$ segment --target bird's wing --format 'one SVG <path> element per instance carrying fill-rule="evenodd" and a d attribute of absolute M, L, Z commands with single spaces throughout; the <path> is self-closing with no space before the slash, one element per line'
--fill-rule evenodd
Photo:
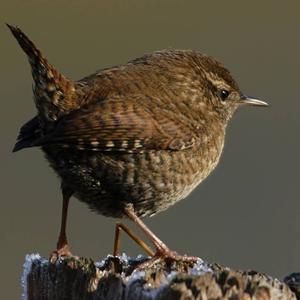
<path fill-rule="evenodd" d="M 138 104 L 138 102 L 109 101 L 107 102 L 90 104 L 85 108 L 73 112 L 59 120 L 54 130 L 34 142 L 33 146 L 39 146 L 55 144 L 70 148 L 75 148 L 81 150 L 108 151 L 138 152 L 152 150 L 182 150 L 192 147 L 195 141 L 192 133 L 183 124 L 178 122 L 166 114 L 154 115 L 147 109 Z"/>

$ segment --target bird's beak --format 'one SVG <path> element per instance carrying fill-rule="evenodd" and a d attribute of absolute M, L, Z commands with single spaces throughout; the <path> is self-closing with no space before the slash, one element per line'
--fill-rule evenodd
<path fill-rule="evenodd" d="M 264 106 L 264 107 L 268 106 L 268 103 L 258 99 L 251 97 L 243 95 L 240 100 L 239 103 L 242 105 L 247 105 L 260 106 Z"/>

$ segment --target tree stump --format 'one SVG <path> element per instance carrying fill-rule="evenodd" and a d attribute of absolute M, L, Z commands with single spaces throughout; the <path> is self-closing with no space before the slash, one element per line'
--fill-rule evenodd
<path fill-rule="evenodd" d="M 22 299 L 33 300 L 98 300 L 102 299 L 111 300 L 130 300 L 137 299 L 142 300 L 175 299 L 232 299 L 279 299 L 283 300 L 287 299 L 296 300 L 296 293 L 299 297 L 299 284 L 300 278 L 299 273 L 286 277 L 285 283 L 261 273 L 253 271 L 235 271 L 216 264 L 208 264 L 199 259 L 196 264 L 190 265 L 181 262 L 169 264 L 162 262 L 142 271 L 134 270 L 135 265 L 148 258 L 138 257 L 132 260 L 124 255 L 120 257 L 109 256 L 101 262 L 95 263 L 90 259 L 82 258 L 74 258 L 60 259 L 54 264 L 49 263 L 47 259 L 43 259 L 38 255 L 26 255 L 22 280 L 24 290 Z"/>

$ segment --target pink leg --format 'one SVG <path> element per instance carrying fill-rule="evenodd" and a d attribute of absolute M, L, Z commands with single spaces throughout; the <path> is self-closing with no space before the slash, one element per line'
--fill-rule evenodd
<path fill-rule="evenodd" d="M 63 189 L 63 201 L 62 212 L 61 225 L 60 232 L 57 244 L 57 246 L 56 250 L 51 253 L 50 257 L 50 261 L 51 263 L 55 263 L 59 257 L 64 256 L 64 257 L 68 257 L 72 256 L 69 245 L 67 239 L 66 232 L 67 218 L 68 210 L 69 200 L 72 194 L 73 193 L 65 189 Z"/>
<path fill-rule="evenodd" d="M 189 262 L 193 263 L 197 261 L 197 257 L 182 255 L 180 255 L 176 252 L 171 250 L 152 232 L 142 221 L 136 214 L 135 212 L 132 204 L 128 204 L 125 208 L 125 212 L 128 217 L 136 224 L 140 227 L 145 234 L 153 243 L 156 249 L 156 252 L 152 259 L 143 264 L 143 267 L 151 265 L 158 261 L 158 260 L 163 259 L 167 261 L 178 261 Z"/>
<path fill-rule="evenodd" d="M 128 226 L 122 223 L 118 223 L 116 224 L 115 233 L 114 250 L 113 255 L 115 256 L 119 255 L 120 243 L 120 236 L 121 230 L 122 230 L 127 233 L 127 235 L 133 239 L 149 256 L 153 256 L 154 254 L 152 250 L 149 246 L 130 230 Z"/>

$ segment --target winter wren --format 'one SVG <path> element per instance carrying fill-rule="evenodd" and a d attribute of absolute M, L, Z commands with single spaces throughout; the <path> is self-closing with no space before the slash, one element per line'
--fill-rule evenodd
<path fill-rule="evenodd" d="M 152 53 L 130 61 L 126 64 L 101 70 L 78 81 L 72 81 L 55 69 L 20 29 L 7 25 L 28 57 L 31 66 L 34 83 L 34 98 L 38 114 L 22 127 L 14 151 L 29 147 L 41 147 L 52 167 L 62 180 L 63 208 L 61 229 L 57 246 L 56 256 L 70 255 L 65 230 L 69 198 L 73 195 L 81 201 L 85 202 L 93 210 L 103 215 L 117 218 L 128 217 L 140 226 L 156 247 L 155 259 L 162 257 L 172 259 L 194 260 L 194 257 L 181 256 L 171 250 L 151 232 L 139 217 L 151 216 L 166 209 L 187 196 L 216 167 L 223 149 L 226 127 L 235 110 L 243 105 L 267 106 L 266 102 L 243 95 L 234 79 L 221 63 L 210 57 L 192 50 L 165 50 Z"/>

